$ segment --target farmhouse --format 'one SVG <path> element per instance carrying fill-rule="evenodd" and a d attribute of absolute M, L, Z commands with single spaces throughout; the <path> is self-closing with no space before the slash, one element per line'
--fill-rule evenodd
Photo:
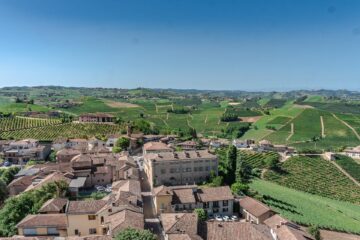
<path fill-rule="evenodd" d="M 88 114 L 83 114 L 79 116 L 79 122 L 85 122 L 102 123 L 110 123 L 114 122 L 115 118 L 113 115 L 104 113 L 86 113 Z"/>
<path fill-rule="evenodd" d="M 345 155 L 346 155 L 353 158 L 360 158 L 360 146 L 357 146 L 357 147 L 345 149 L 344 151 Z"/>
<path fill-rule="evenodd" d="M 218 171 L 218 157 L 206 150 L 200 150 L 198 151 L 165 152 L 163 152 L 154 154 L 154 153 L 144 155 L 144 170 L 147 175 L 150 182 L 151 186 L 170 185 L 180 185 L 191 184 L 201 182 L 209 178 L 212 171 L 217 175 Z"/>
<path fill-rule="evenodd" d="M 274 213 L 269 207 L 262 203 L 250 197 L 245 197 L 239 200 L 240 210 L 241 215 L 246 219 L 246 221 L 257 224 L 262 224 L 265 220 L 274 215 Z"/>

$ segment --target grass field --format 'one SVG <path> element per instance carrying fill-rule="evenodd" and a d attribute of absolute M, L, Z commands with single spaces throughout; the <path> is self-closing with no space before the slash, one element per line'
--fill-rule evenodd
<path fill-rule="evenodd" d="M 265 179 L 279 184 L 288 187 L 318 195 L 344 201 L 360 204 L 360 188 L 342 173 L 331 163 L 319 157 L 312 158 L 308 157 L 298 156 L 289 159 L 281 165 L 282 171 L 274 172 L 276 171 L 267 171 L 265 175 Z"/>
<path fill-rule="evenodd" d="M 318 225 L 322 228 L 340 231 L 349 232 L 360 234 L 360 206 L 346 202 L 322 197 L 281 186 L 277 184 L 262 180 L 254 180 L 250 185 L 250 187 L 260 193 L 260 194 L 270 196 L 265 202 L 274 210 L 286 218 L 297 223 L 305 225 Z"/>
<path fill-rule="evenodd" d="M 20 103 L 9 102 L 5 101 L 5 102 L 0 103 L 0 112 L 8 113 L 19 112 L 27 112 L 31 111 L 46 112 L 50 111 L 50 109 L 46 107 L 34 104 Z"/>
<path fill-rule="evenodd" d="M 355 179 L 359 182 L 360 182 L 360 164 L 358 163 L 353 159 L 349 157 L 342 155 L 336 155 L 335 158 L 335 162 Z"/>

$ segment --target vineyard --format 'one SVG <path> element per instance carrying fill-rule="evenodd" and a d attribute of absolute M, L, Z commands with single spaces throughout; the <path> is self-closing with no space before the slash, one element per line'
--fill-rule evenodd
<path fill-rule="evenodd" d="M 342 173 L 331 163 L 321 158 L 312 158 L 299 156 L 291 158 L 281 165 L 282 171 L 277 172 L 273 171 L 267 171 L 264 177 L 266 179 L 284 186 L 322 196 L 354 203 L 360 204 L 360 188 Z"/>
<path fill-rule="evenodd" d="M 340 168 L 342 168 L 355 179 L 359 182 L 360 182 L 360 164 L 359 164 L 353 159 L 349 157 L 341 155 L 336 155 L 335 160 L 336 163 L 342 167 Z"/>
<path fill-rule="evenodd" d="M 251 151 L 239 151 L 238 153 L 242 160 L 247 163 L 247 164 L 253 168 L 263 168 L 265 164 L 265 162 L 264 160 L 269 157 L 272 157 L 278 155 L 277 153 L 273 152 L 260 153 Z"/>
<path fill-rule="evenodd" d="M 264 202 L 277 212 L 286 218 L 296 223 L 309 226 L 310 225 L 317 225 L 321 228 L 345 232 L 360 233 L 360 206 L 358 205 L 347 202 L 330 199 L 284 187 L 277 184 L 261 180 L 254 180 L 250 185 L 251 189 L 255 190 L 260 194 L 264 196 Z"/>
<path fill-rule="evenodd" d="M 34 128 L 53 125 L 60 124 L 62 120 L 56 119 L 50 119 L 52 118 L 46 119 L 41 119 L 17 117 L 13 117 L 15 118 L 1 118 L 0 121 L 0 131 L 10 131 L 17 130 Z"/>
<path fill-rule="evenodd" d="M 5 131 L 0 133 L 0 138 L 5 139 L 18 139 L 33 138 L 45 141 L 48 141 L 63 137 L 70 138 L 75 138 L 84 137 L 84 138 L 101 135 L 120 133 L 122 127 L 118 125 L 113 125 L 90 123 L 65 123 L 63 124 L 46 126 L 34 128 L 25 129 L 14 131 Z"/>

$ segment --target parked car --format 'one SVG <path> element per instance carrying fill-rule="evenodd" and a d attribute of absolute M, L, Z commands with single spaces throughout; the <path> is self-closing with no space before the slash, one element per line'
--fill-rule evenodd
<path fill-rule="evenodd" d="M 223 220 L 226 221 L 230 221 L 230 217 L 228 216 L 223 216 Z"/>
<path fill-rule="evenodd" d="M 7 167 L 11 166 L 11 163 L 9 161 L 5 161 L 4 164 L 5 167 Z"/>
<path fill-rule="evenodd" d="M 103 192 L 107 189 L 106 188 L 102 186 L 98 186 L 96 187 L 97 191 L 102 192 Z"/>
<path fill-rule="evenodd" d="M 237 221 L 238 219 L 239 218 L 235 215 L 234 214 L 231 218 L 232 221 Z"/>
<path fill-rule="evenodd" d="M 219 215 L 215 215 L 216 222 L 217 221 L 223 221 L 223 218 Z"/>

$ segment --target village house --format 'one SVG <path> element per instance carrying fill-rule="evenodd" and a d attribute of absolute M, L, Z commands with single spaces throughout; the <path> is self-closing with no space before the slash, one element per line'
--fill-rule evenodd
<path fill-rule="evenodd" d="M 198 231 L 198 216 L 194 213 L 164 213 L 160 215 L 160 219 L 163 230 L 162 234 L 165 240 L 180 239 L 202 240 L 203 238 L 200 237 Z"/>
<path fill-rule="evenodd" d="M 187 141 L 179 143 L 176 146 L 181 148 L 183 150 L 196 150 L 197 144 L 195 141 Z"/>
<path fill-rule="evenodd" d="M 268 151 L 280 152 L 282 153 L 291 154 L 295 152 L 295 148 L 286 146 L 287 145 L 273 145 L 270 141 L 266 140 L 260 140 L 258 146 L 254 148 L 254 150 L 259 152 Z"/>
<path fill-rule="evenodd" d="M 359 146 L 352 148 L 348 148 L 344 150 L 344 154 L 347 156 L 354 158 L 360 159 L 360 146 Z"/>
<path fill-rule="evenodd" d="M 269 207 L 257 200 L 247 196 L 239 200 L 240 209 L 240 213 L 245 220 L 252 223 L 258 224 L 262 224 L 265 220 L 269 218 L 275 214 Z"/>
<path fill-rule="evenodd" d="M 162 213 L 187 212 L 191 212 L 197 208 L 202 208 L 206 210 L 209 216 L 212 216 L 218 214 L 224 216 L 229 216 L 233 215 L 234 198 L 229 187 L 227 186 L 217 187 L 199 188 L 195 185 L 189 186 L 174 186 L 170 187 L 162 186 L 156 187 L 152 190 L 153 196 L 153 204 L 155 208 L 156 214 L 160 215 Z"/>
<path fill-rule="evenodd" d="M 8 147 L 5 148 L 3 152 L 4 160 L 14 164 L 23 163 L 25 163 L 30 160 L 41 161 L 46 159 L 50 153 L 52 148 L 48 145 L 44 145 L 40 144 L 38 140 L 32 139 L 26 139 L 22 140 L 9 143 Z"/>
<path fill-rule="evenodd" d="M 254 140 L 245 140 L 235 139 L 232 141 L 232 145 L 239 149 L 248 148 L 250 147 L 250 145 L 254 144 Z"/>
<path fill-rule="evenodd" d="M 161 142 L 148 142 L 143 145 L 143 155 L 149 154 L 152 153 L 158 153 L 169 152 L 173 152 L 173 149 L 171 148 L 167 145 Z"/>
<path fill-rule="evenodd" d="M 201 150 L 197 151 L 166 152 L 164 152 L 153 154 L 144 154 L 144 170 L 149 180 L 152 187 L 163 185 L 181 185 L 192 184 L 202 182 L 209 178 L 211 173 L 218 174 L 218 157 L 206 150 Z"/>
<path fill-rule="evenodd" d="M 274 240 L 315 240 L 315 238 L 305 231 L 299 226 L 296 224 L 291 222 L 277 214 L 276 214 L 271 217 L 265 220 L 264 223 L 267 226 L 271 229 L 271 233 Z"/>
<path fill-rule="evenodd" d="M 113 115 L 104 113 L 87 113 L 85 114 L 81 114 L 79 117 L 79 122 L 85 123 L 83 122 L 101 123 L 111 123 L 115 121 L 115 117 Z"/>

